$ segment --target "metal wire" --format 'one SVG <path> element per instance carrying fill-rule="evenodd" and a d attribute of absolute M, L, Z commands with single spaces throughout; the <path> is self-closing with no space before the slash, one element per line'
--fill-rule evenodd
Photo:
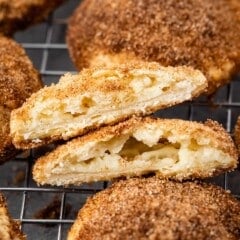
<path fill-rule="evenodd" d="M 85 201 L 86 197 L 95 193 L 107 187 L 107 182 L 94 185 L 85 185 L 81 187 L 72 188 L 56 187 L 39 187 L 33 184 L 31 173 L 32 166 L 36 158 L 35 154 L 32 150 L 27 158 L 20 159 L 16 159 L 8 164 L 12 166 L 19 162 L 25 163 L 25 178 L 22 186 L 8 185 L 5 186 L 0 183 L 0 190 L 8 195 L 9 199 L 17 194 L 21 194 L 20 212 L 12 210 L 17 200 L 9 201 L 9 208 L 14 217 L 22 223 L 23 231 L 28 235 L 28 239 L 55 239 L 60 240 L 66 238 L 67 231 L 75 219 L 77 211 Z M 159 112 L 155 115 L 166 117 L 175 117 L 193 120 L 204 120 L 207 118 L 212 118 L 219 121 L 224 125 L 228 132 L 232 133 L 233 128 L 237 115 L 240 115 L 240 97 L 237 101 L 233 101 L 234 91 L 233 84 L 240 89 L 240 77 L 232 83 L 221 90 L 219 96 L 215 97 L 212 103 L 214 107 L 209 106 L 209 101 L 204 97 L 195 101 L 182 104 L 179 106 Z M 38 68 L 46 82 L 51 83 L 51 77 L 58 78 L 66 72 L 75 72 L 74 68 L 65 69 L 65 66 L 59 66 L 60 69 L 52 69 L 49 67 L 50 59 L 50 51 L 55 50 L 57 51 L 62 50 L 67 51 L 67 47 L 65 43 L 52 42 L 54 27 L 57 25 L 66 25 L 66 18 L 57 18 L 53 15 L 48 18 L 46 32 L 41 32 L 38 34 L 45 34 L 45 41 L 41 43 L 37 42 L 32 43 L 25 40 L 21 43 L 27 51 L 33 51 L 38 50 L 42 51 L 42 57 L 41 62 Z M 34 217 L 34 211 L 39 207 L 36 205 L 41 205 L 41 199 L 49 195 L 53 196 L 57 195 L 60 200 L 59 215 L 57 219 L 38 219 Z M 240 197 L 240 187 L 238 186 L 240 181 L 240 173 L 236 172 L 221 176 L 212 180 L 212 181 L 226 189 L 230 189 L 235 196 Z M 74 213 L 72 217 L 68 217 L 66 213 L 66 207 L 68 203 L 68 198 L 71 194 L 76 201 L 76 205 L 72 210 Z M 34 207 L 35 210 L 28 210 L 33 207 L 30 202 L 31 199 L 36 200 Z M 76 6 L 80 1 L 75 1 Z M 30 197 L 33 193 L 35 197 Z M 33 231 L 33 223 L 35 227 Z M 51 226 L 54 230 L 50 230 Z M 44 233 L 43 229 L 47 229 Z M 65 61 L 70 61 L 69 58 Z"/>

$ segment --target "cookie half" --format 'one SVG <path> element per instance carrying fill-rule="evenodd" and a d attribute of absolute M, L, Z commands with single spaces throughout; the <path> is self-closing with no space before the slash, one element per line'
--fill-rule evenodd
<path fill-rule="evenodd" d="M 179 183 L 151 178 L 137 178 L 124 181 L 117 182 L 107 189 L 100 192 L 88 199 L 86 203 L 80 211 L 68 235 L 68 240 L 92 239 L 99 240 L 113 239 L 117 240 L 124 239 L 140 239 L 144 240 L 153 239 L 180 240 L 191 240 L 196 239 L 201 240 L 210 239 L 214 240 L 218 239 L 235 240 L 240 239 L 240 202 L 228 193 L 219 187 L 205 183 L 189 182 Z"/>
<path fill-rule="evenodd" d="M 129 118 L 133 115 L 145 115 L 150 114 L 157 110 L 183 102 L 197 96 L 207 88 L 207 81 L 201 72 L 190 67 L 163 67 L 156 63 L 136 63 L 116 66 L 111 68 L 96 68 L 83 70 L 80 74 L 76 75 L 67 74 L 61 78 L 58 84 L 43 88 L 27 100 L 22 107 L 12 112 L 11 119 L 11 133 L 14 145 L 18 148 L 29 148 L 39 146 L 57 140 L 62 139 L 66 140 L 72 137 L 84 134 L 91 129 L 95 129 L 106 124 L 112 124 L 123 120 Z"/>
<path fill-rule="evenodd" d="M 105 180 L 110 180 L 114 178 L 140 176 L 145 174 L 154 173 L 160 178 L 180 180 L 187 179 L 210 177 L 224 172 L 236 168 L 238 158 L 235 146 L 231 138 L 221 126 L 216 122 L 209 120 L 204 124 L 176 119 L 157 119 L 146 117 L 148 118 L 134 118 L 116 125 L 104 127 L 96 131 L 70 141 L 44 156 L 38 159 L 33 168 L 33 178 L 40 185 L 47 184 L 60 186 L 72 184 L 77 185 L 86 182 L 91 182 Z"/>
<path fill-rule="evenodd" d="M 21 106 L 26 99 L 34 92 L 40 89 L 43 85 L 38 72 L 34 67 L 32 63 L 26 54 L 25 50 L 18 44 L 14 40 L 4 37 L 0 37 L 0 163 L 10 159 L 16 155 L 18 151 L 14 147 L 11 140 L 10 133 L 10 128 L 9 124 L 11 111 Z"/>
<path fill-rule="evenodd" d="M 236 0 L 184 0 L 180 1 L 170 0 L 148 0 L 144 1 L 134 0 L 103 0 L 99 2 L 98 0 L 84 0 L 75 11 L 69 22 L 67 37 L 68 46 L 71 57 L 76 66 L 79 70 L 84 67 L 95 66 L 101 64 L 109 65 L 138 60 L 159 62 L 162 66 L 171 66 L 188 65 L 200 70 L 204 73 L 208 80 L 208 89 L 207 94 L 211 94 L 221 86 L 229 82 L 233 76 L 240 70 L 240 14 L 240 1 Z"/>
<path fill-rule="evenodd" d="M 2 194 L 0 192 L 0 239 L 3 240 L 26 240 L 26 236 L 20 231 L 20 227 L 19 224 L 10 217 L 9 214 L 5 200 Z"/>

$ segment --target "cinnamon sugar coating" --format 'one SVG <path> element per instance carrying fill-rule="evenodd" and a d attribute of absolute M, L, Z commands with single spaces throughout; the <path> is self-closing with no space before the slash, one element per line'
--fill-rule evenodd
<path fill-rule="evenodd" d="M 220 188 L 213 185 L 197 182 L 186 182 L 180 183 L 162 180 L 153 177 L 151 178 L 137 178 L 115 183 L 109 188 L 98 193 L 94 196 L 88 199 L 84 207 L 79 211 L 78 216 L 68 235 L 68 240 L 87 239 L 156 239 L 179 240 L 190 240 L 195 239 L 202 240 L 207 239 L 211 240 L 222 239 L 236 240 L 240 238 L 240 202 L 232 197 L 229 193 Z"/>
<path fill-rule="evenodd" d="M 76 66 L 79 70 L 92 65 L 104 64 L 109 65 L 134 60 L 156 61 L 165 66 L 189 65 L 200 70 L 205 74 L 209 81 L 208 94 L 213 93 L 217 88 L 230 81 L 231 77 L 240 69 L 240 20 L 239 16 L 240 2 L 233 0 L 189 0 L 180 1 L 170 0 L 167 1 L 163 0 L 115 0 L 117 1 L 105 0 L 100 1 L 94 0 L 85 0 L 80 5 L 70 19 L 67 38 L 70 54 Z"/>
<path fill-rule="evenodd" d="M 11 35 L 18 30 L 25 29 L 27 26 L 38 23 L 42 21 L 47 18 L 51 11 L 52 11 L 65 0 L 52 0 L 54 1 L 43 0 L 0 0 L 0 33 L 3 33 L 5 35 Z"/>
<path fill-rule="evenodd" d="M 30 60 L 27 56 L 23 48 L 12 40 L 4 37 L 0 37 L 0 163 L 13 157 L 17 152 L 13 146 L 11 142 L 11 138 L 9 135 L 10 130 L 9 127 L 10 114 L 13 109 L 20 107 L 25 100 L 34 92 L 38 90 L 42 87 L 42 83 L 38 72 L 33 66 Z"/>

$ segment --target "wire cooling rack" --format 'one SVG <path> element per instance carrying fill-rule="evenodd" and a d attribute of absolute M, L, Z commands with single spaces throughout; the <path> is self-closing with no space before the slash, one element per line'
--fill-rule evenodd
<path fill-rule="evenodd" d="M 71 188 L 39 187 L 33 182 L 31 172 L 33 163 L 43 150 L 35 150 L 24 154 L 24 155 L 6 163 L 0 167 L 0 189 L 6 197 L 11 215 L 22 223 L 22 229 L 29 239 L 48 240 L 48 239 L 55 240 L 66 239 L 67 233 L 75 218 L 78 211 L 85 202 L 88 197 L 100 190 L 106 188 L 107 183 L 103 182 Z M 66 72 L 74 72 L 76 71 L 70 60 L 65 42 L 66 25 L 67 19 L 80 1 L 71 0 L 54 12 L 46 22 L 30 28 L 24 32 L 20 32 L 15 35 L 15 39 L 23 45 L 34 64 L 39 70 L 46 85 L 57 82 L 60 76 Z M 231 84 L 220 89 L 211 101 L 202 97 L 193 102 L 189 102 L 155 113 L 158 116 L 172 118 L 179 118 L 192 120 L 203 121 L 210 118 L 222 123 L 228 132 L 232 133 L 237 117 L 240 113 L 240 75 L 231 81 Z M 240 172 L 234 171 L 208 180 L 231 191 L 236 197 L 240 197 Z"/>

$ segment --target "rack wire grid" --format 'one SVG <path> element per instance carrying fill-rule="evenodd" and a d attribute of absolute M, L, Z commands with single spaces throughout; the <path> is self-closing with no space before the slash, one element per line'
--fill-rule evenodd
<path fill-rule="evenodd" d="M 60 187 L 39 187 L 33 182 L 31 172 L 32 166 L 37 157 L 41 154 L 41 150 L 35 150 L 8 162 L 0 167 L 0 190 L 6 196 L 9 209 L 11 215 L 22 223 L 22 229 L 29 239 L 47 240 L 62 239 L 66 239 L 68 231 L 75 219 L 78 211 L 85 202 L 87 198 L 98 191 L 107 187 L 107 182 L 94 183 L 94 184 L 68 188 Z M 47 85 L 57 81 L 62 74 L 76 71 L 70 60 L 65 42 L 66 24 L 68 18 L 80 1 L 71 0 L 59 8 L 49 17 L 48 21 L 30 28 L 25 31 L 16 33 L 14 37 L 17 41 L 23 45 L 34 64 L 39 70 L 42 75 L 44 83 Z M 186 119 L 200 121 L 204 121 L 209 118 L 216 120 L 221 123 L 226 128 L 228 132 L 232 133 L 238 115 L 240 115 L 240 76 L 238 76 L 228 85 L 220 89 L 213 98 L 211 104 L 206 97 L 201 97 L 194 101 L 181 104 L 158 112 L 154 115 L 161 117 Z M 238 199 L 240 195 L 240 172 L 236 171 L 207 180 L 231 191 Z"/>

